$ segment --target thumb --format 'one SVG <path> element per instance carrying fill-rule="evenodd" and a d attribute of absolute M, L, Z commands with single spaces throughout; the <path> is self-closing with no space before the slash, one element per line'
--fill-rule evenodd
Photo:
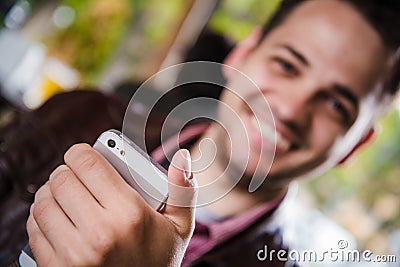
<path fill-rule="evenodd" d="M 189 151 L 185 149 L 178 150 L 173 157 L 168 172 L 168 188 L 169 194 L 167 203 L 164 209 L 163 214 L 173 221 L 178 228 L 183 232 L 189 233 L 193 228 L 194 224 L 194 213 L 197 197 L 197 183 L 191 171 L 191 159 Z"/>

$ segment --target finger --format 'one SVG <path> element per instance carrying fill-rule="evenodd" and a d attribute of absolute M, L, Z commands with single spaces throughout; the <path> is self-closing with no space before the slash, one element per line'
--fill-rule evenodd
<path fill-rule="evenodd" d="M 52 194 L 59 205 L 64 212 L 78 229 L 80 231 L 85 232 L 94 227 L 93 220 L 89 220 L 86 218 L 96 218 L 101 211 L 102 207 L 75 175 L 69 167 L 65 165 L 61 165 L 53 171 L 53 172 L 50 176 L 50 189 Z"/>
<path fill-rule="evenodd" d="M 181 231 L 189 233 L 194 225 L 194 209 L 197 198 L 197 183 L 191 171 L 191 162 L 189 150 L 183 149 L 175 153 L 168 171 L 169 188 L 168 186 L 169 195 L 166 206 L 163 213 L 169 218 L 174 221 L 175 225 L 179 226 Z"/>
<path fill-rule="evenodd" d="M 44 185 L 40 188 L 36 194 L 35 201 L 33 208 L 31 213 L 39 228 L 41 232 L 48 241 L 56 251 L 60 248 L 62 249 L 66 246 L 64 245 L 70 243 L 77 237 L 77 230 L 69 218 L 64 212 L 55 200 L 51 194 L 49 182 Z"/>
<path fill-rule="evenodd" d="M 101 205 L 106 208 L 112 206 L 115 199 L 124 190 L 129 187 L 114 168 L 110 164 L 107 160 L 91 147 L 86 144 L 79 144 L 71 147 L 66 153 L 64 157 L 65 162 L 76 175 L 76 176 L 85 186 Z"/>
<path fill-rule="evenodd" d="M 29 245 L 34 256 L 36 263 L 40 266 L 50 266 L 51 259 L 54 254 L 54 249 L 49 242 L 44 236 L 31 213 L 27 220 L 26 227 L 29 239 Z"/>

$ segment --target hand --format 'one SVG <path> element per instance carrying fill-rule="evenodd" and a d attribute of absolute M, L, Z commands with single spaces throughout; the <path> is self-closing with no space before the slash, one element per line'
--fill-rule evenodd
<path fill-rule="evenodd" d="M 167 204 L 162 213 L 157 212 L 150 208 L 140 195 L 126 183 L 114 169 L 99 153 L 89 146 L 84 144 L 80 144 L 72 147 L 67 151 L 64 157 L 66 165 L 61 165 L 51 174 L 48 182 L 37 191 L 27 224 L 29 243 L 38 266 L 179 266 L 194 228 L 194 212 L 193 208 L 178 207 Z M 175 154 L 168 172 L 169 186 L 169 199 L 182 203 L 181 199 L 185 199 L 191 203 L 196 199 L 196 188 L 194 179 L 186 179 L 184 170 L 190 171 L 190 154 L 185 150 L 180 150 Z M 189 188 L 189 190 L 179 190 L 170 183 Z"/>

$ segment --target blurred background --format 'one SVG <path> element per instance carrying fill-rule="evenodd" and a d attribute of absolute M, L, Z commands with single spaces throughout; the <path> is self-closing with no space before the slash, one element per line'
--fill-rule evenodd
<path fill-rule="evenodd" d="M 234 43 L 246 36 L 254 26 L 264 24 L 279 4 L 279 0 L 139 0 L 2 0 L 0 4 L 0 73 L 1 109 L 10 106 L 28 110 L 36 108 L 54 94 L 79 88 L 93 88 L 107 92 L 121 91 L 125 93 L 162 68 L 190 59 L 193 54 L 207 60 L 221 61 Z M 335 221 L 354 236 L 361 249 L 370 249 L 377 254 L 400 253 L 400 105 L 397 101 L 397 107 L 381 120 L 378 137 L 368 146 L 362 149 L 359 157 L 319 178 L 300 182 L 299 197 L 308 207 L 322 211 L 324 215 Z M 6 119 L 6 113 L 1 112 L 0 124 Z"/>

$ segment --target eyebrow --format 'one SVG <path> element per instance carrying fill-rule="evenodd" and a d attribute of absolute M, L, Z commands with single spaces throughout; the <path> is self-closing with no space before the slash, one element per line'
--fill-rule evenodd
<path fill-rule="evenodd" d="M 295 50 L 295 49 L 288 45 L 279 45 L 279 47 L 283 48 L 288 51 L 295 57 L 304 65 L 306 66 L 310 66 L 310 65 L 306 58 L 299 52 Z"/>
<path fill-rule="evenodd" d="M 333 87 L 333 90 L 340 95 L 345 98 L 357 109 L 358 109 L 358 99 L 355 95 L 350 89 L 345 86 L 337 84 L 336 83 Z"/>
<path fill-rule="evenodd" d="M 348 87 L 338 84 L 333 85 L 333 90 L 340 95 L 348 100 L 355 108 L 356 109 L 358 109 L 358 99 L 354 93 Z M 289 52 L 295 57 L 304 65 L 308 67 L 310 65 L 306 58 L 299 52 L 290 46 L 285 44 L 281 44 L 283 45 L 279 45 L 279 47 L 283 48 Z"/>

